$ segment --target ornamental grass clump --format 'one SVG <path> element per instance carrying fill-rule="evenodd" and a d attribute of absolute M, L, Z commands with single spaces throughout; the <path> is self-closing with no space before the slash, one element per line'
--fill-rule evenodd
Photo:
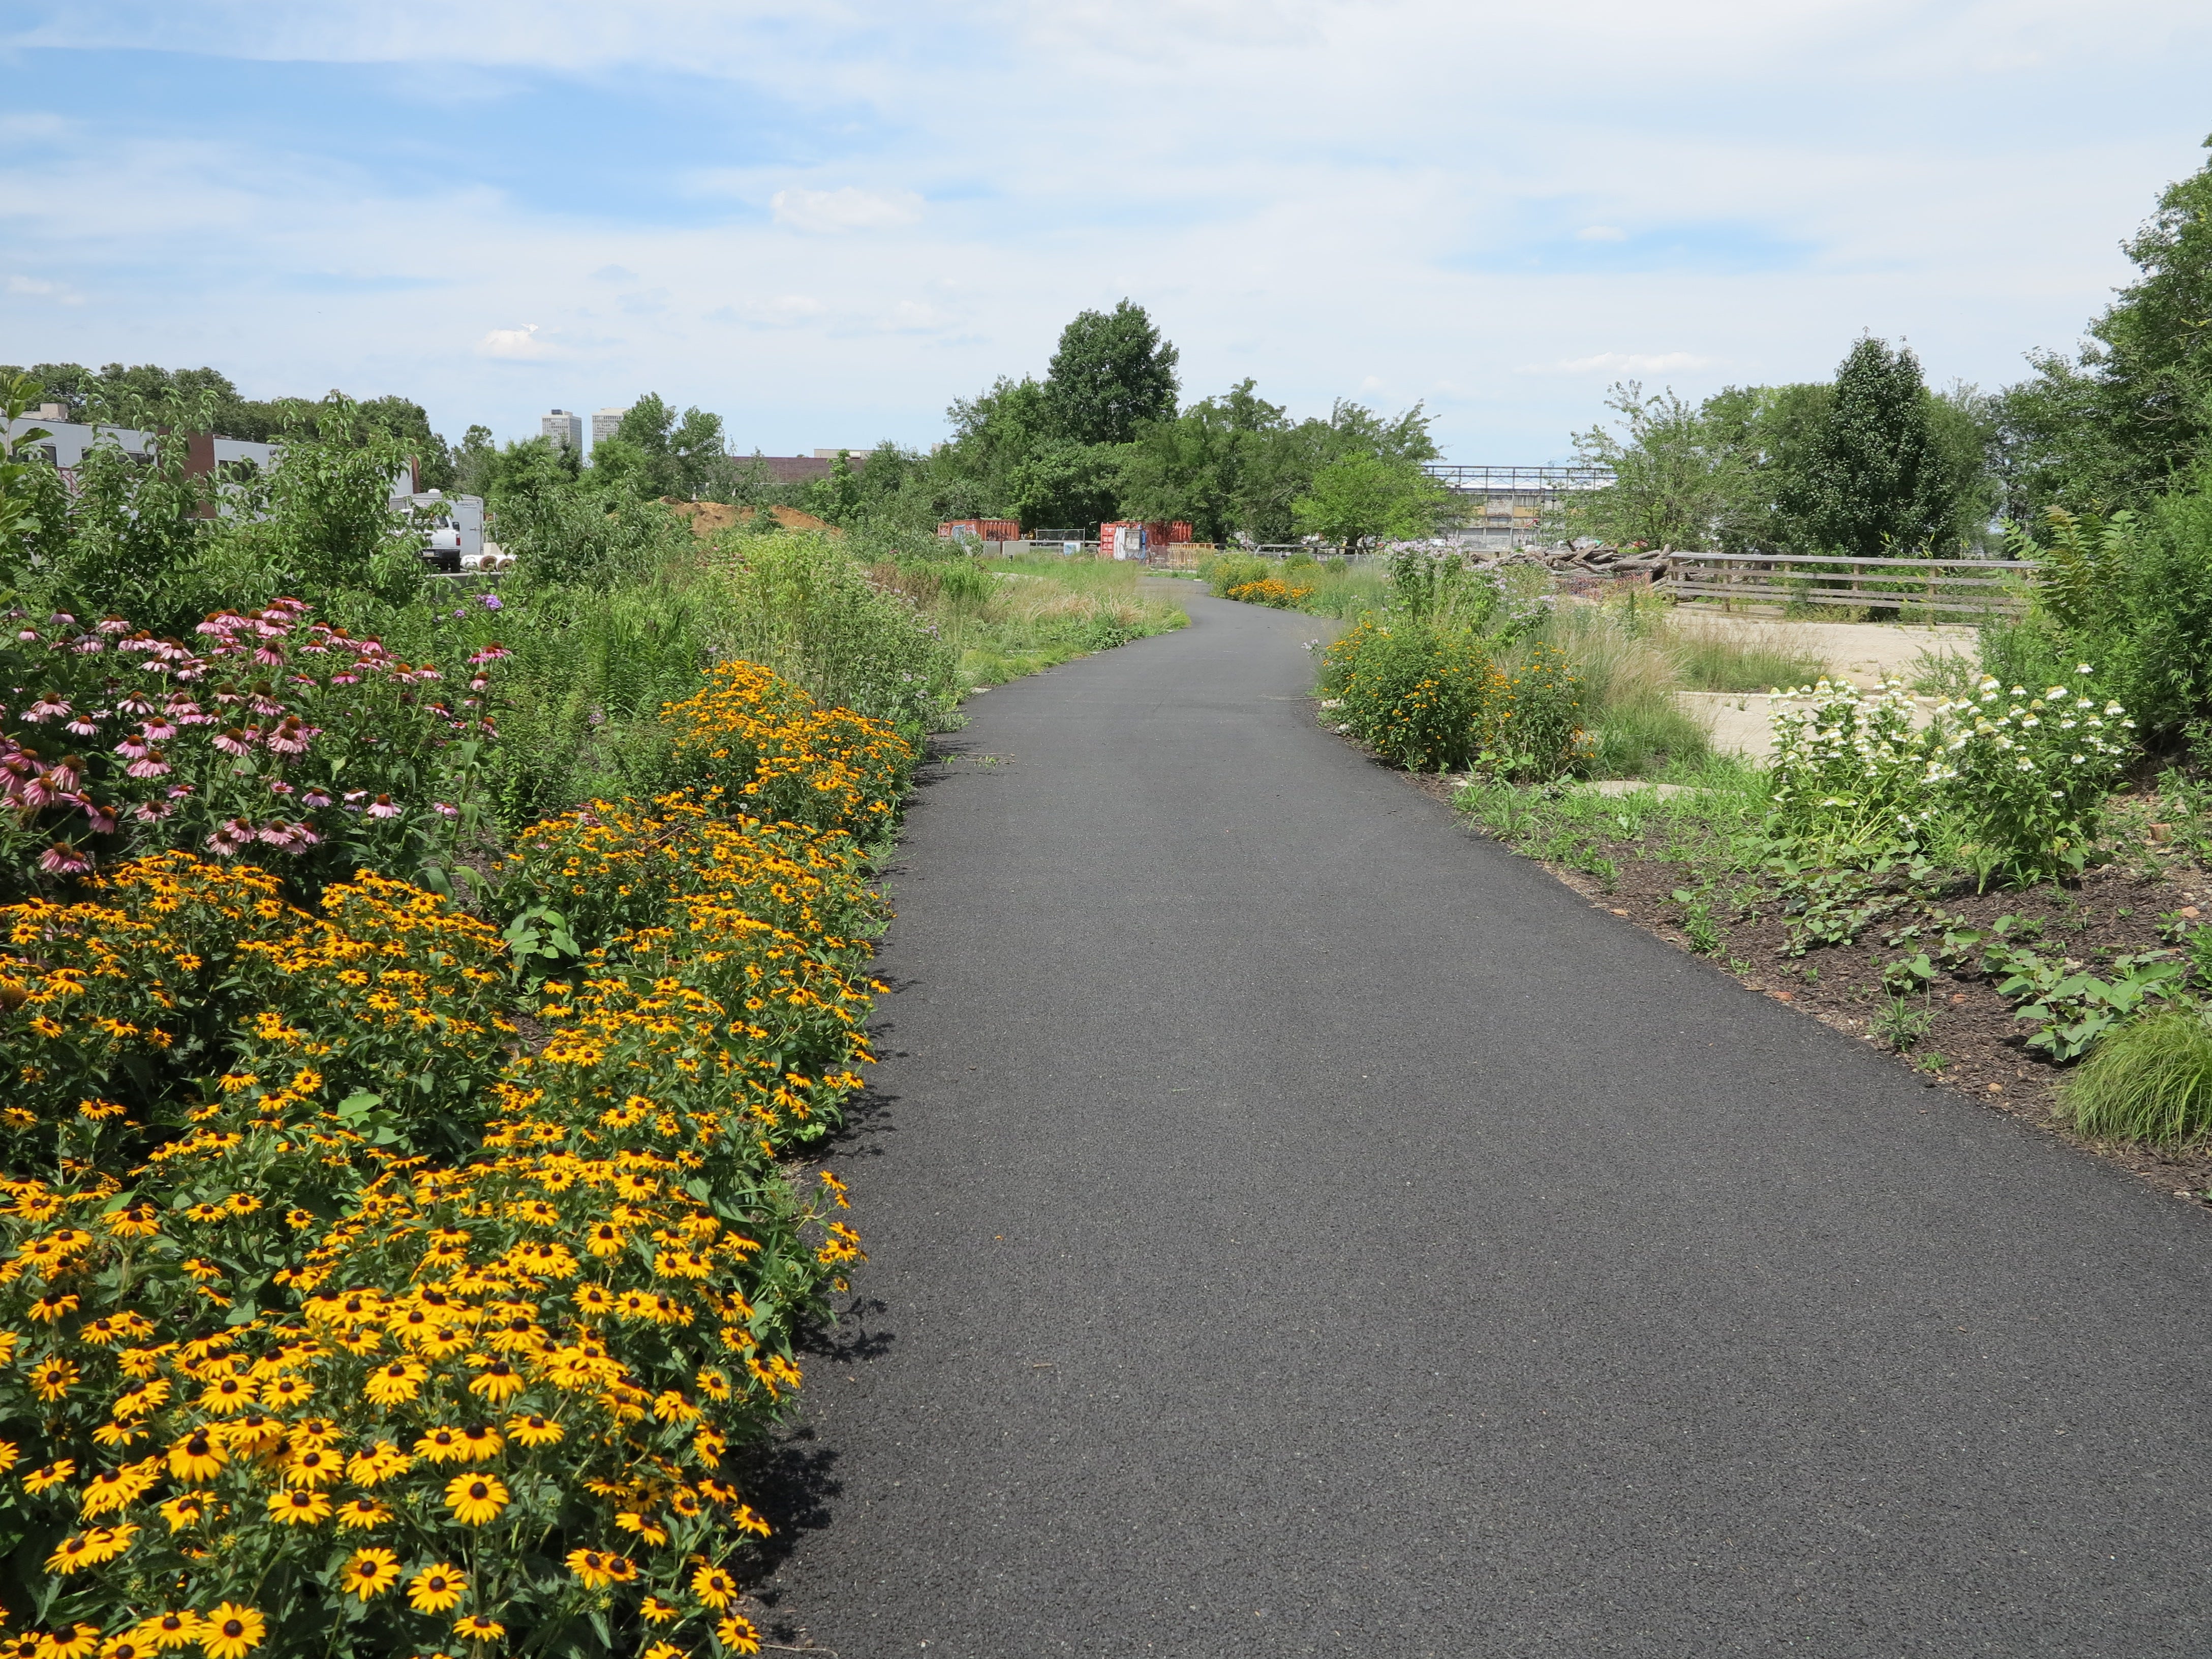
<path fill-rule="evenodd" d="M 2060 1085 L 2059 1104 L 2082 1134 L 2172 1147 L 2195 1146 L 2212 1138 L 2212 1030 L 2201 1011 L 2192 1009 L 2160 1013 L 2113 1030 L 2100 1041 L 2088 1059 Z"/>
<path fill-rule="evenodd" d="M 649 804 L 601 803 L 524 832 L 489 890 L 499 902 L 567 903 L 581 933 L 557 977 L 521 981 L 505 936 L 444 897 L 363 870 L 301 909 L 270 872 L 174 850 L 109 867 L 71 904 L 32 900 L 0 911 L 0 1059 L 14 1085 L 0 1119 L 0 1540 L 10 1634 L 29 1659 L 198 1648 L 204 1659 L 526 1651 L 665 1659 L 757 1650 L 758 1637 L 737 1611 L 732 1563 L 768 1524 L 747 1501 L 736 1459 L 800 1389 L 793 1333 L 861 1256 L 835 1177 L 798 1182 L 782 1159 L 830 1123 L 866 1060 L 866 939 L 881 923 L 860 848 L 843 830 L 726 815 L 723 796 L 676 793 Z M 904 759 L 825 741 L 820 711 L 769 677 L 742 680 L 761 769 L 827 816 L 868 828 Z"/>

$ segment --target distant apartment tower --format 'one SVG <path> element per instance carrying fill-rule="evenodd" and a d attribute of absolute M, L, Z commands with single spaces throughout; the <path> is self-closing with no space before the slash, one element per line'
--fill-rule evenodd
<path fill-rule="evenodd" d="M 541 435 L 550 441 L 555 448 L 581 452 L 583 424 L 581 416 L 578 414 L 555 408 L 541 418 Z"/>
<path fill-rule="evenodd" d="M 605 440 L 616 436 L 623 419 L 629 411 L 628 406 L 604 408 L 595 413 L 592 419 L 592 440 L 594 447 Z"/>

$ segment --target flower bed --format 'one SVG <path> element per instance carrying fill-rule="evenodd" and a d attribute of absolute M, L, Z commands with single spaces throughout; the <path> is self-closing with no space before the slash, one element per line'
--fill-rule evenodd
<path fill-rule="evenodd" d="M 507 933 L 441 896 L 363 871 L 301 909 L 269 871 L 173 849 L 118 862 L 70 903 L 33 899 L 0 910 L 0 1062 L 10 1070 L 0 1221 L 0 1534 L 12 1580 L 1 1594 L 21 1659 L 125 1659 L 196 1644 L 207 1659 L 268 1654 L 755 1652 L 758 1638 L 736 1610 L 732 1559 L 767 1528 L 733 1477 L 732 1454 L 787 1407 L 800 1382 L 792 1334 L 860 1254 L 834 1177 L 799 1183 L 781 1159 L 831 1123 L 866 1060 L 866 940 L 882 918 L 852 835 L 888 826 L 912 754 L 887 728 L 812 704 L 765 672 L 728 665 L 705 696 L 669 710 L 675 745 L 702 744 L 703 790 L 568 813 L 517 836 L 490 889 Z M 727 816 L 725 800 L 791 806 L 799 823 Z"/>

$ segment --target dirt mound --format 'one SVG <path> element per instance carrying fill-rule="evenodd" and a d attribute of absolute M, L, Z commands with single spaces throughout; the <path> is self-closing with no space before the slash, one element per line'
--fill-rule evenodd
<path fill-rule="evenodd" d="M 661 497 L 662 502 L 675 513 L 690 520 L 696 534 L 708 536 L 754 521 L 757 508 L 710 501 L 684 501 L 673 497 Z M 793 507 L 778 505 L 767 509 L 773 521 L 781 528 L 795 531 L 815 531 L 842 537 L 844 532 L 820 518 Z"/>

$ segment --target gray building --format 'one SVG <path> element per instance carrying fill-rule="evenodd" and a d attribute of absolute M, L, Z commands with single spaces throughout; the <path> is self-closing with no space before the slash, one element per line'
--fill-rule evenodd
<path fill-rule="evenodd" d="M 592 418 L 592 440 L 595 447 L 601 441 L 616 436 L 622 420 L 629 411 L 629 406 L 604 408 L 595 413 Z"/>
<path fill-rule="evenodd" d="M 541 418 L 541 435 L 550 441 L 554 447 L 580 453 L 582 446 L 583 423 L 580 415 L 556 408 Z"/>

